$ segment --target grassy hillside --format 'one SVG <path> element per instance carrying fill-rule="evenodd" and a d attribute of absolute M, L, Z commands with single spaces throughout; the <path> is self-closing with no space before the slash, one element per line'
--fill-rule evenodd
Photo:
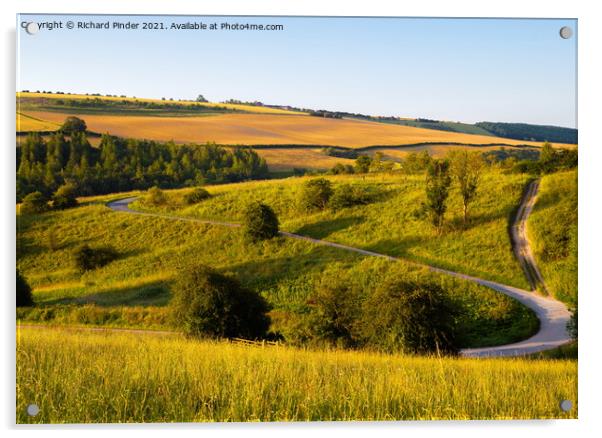
<path fill-rule="evenodd" d="M 500 144 L 513 145 L 524 144 L 540 146 L 540 143 L 460 133 L 349 119 L 334 119 L 306 116 L 279 114 L 217 114 L 209 116 L 167 116 L 163 117 L 115 114 L 85 114 L 81 114 L 91 131 L 132 138 L 142 138 L 166 141 L 173 140 L 180 143 L 196 143 L 215 142 L 219 144 L 270 145 L 321 145 L 355 147 L 362 147 L 376 145 L 399 145 L 429 142 L 478 144 Z M 56 123 L 62 123 L 65 118 L 78 112 L 41 111 L 28 109 L 23 113 L 32 117 Z"/>
<path fill-rule="evenodd" d="M 577 361 L 520 359 L 457 359 L 392 356 L 360 352 L 325 351 L 314 352 L 282 347 L 249 347 L 224 343 L 187 341 L 177 337 L 106 333 L 75 332 L 51 329 L 20 329 L 17 341 L 17 423 L 125 422 L 368 420 L 572 418 L 577 417 Z M 570 399 L 576 404 L 572 411 L 565 413 L 559 409 L 559 400 Z M 39 404 L 40 414 L 35 417 L 26 416 L 26 406 L 31 403 Z"/>
<path fill-rule="evenodd" d="M 193 263 L 204 263 L 237 277 L 246 285 L 260 292 L 273 307 L 273 329 L 292 341 L 298 337 L 298 324 L 308 310 L 308 300 L 323 275 L 334 275 L 361 286 L 368 294 L 378 279 L 393 275 L 412 278 L 435 278 L 464 311 L 458 321 L 462 346 L 484 346 L 516 341 L 529 336 L 538 327 L 533 314 L 507 297 L 483 287 L 438 274 L 427 273 L 424 269 L 398 262 L 394 263 L 337 249 L 282 237 L 256 245 L 247 243 L 239 229 L 113 212 L 103 204 L 112 196 L 82 199 L 83 205 L 77 208 L 18 218 L 18 267 L 33 287 L 35 300 L 41 307 L 18 311 L 18 317 L 26 321 L 162 328 L 171 327 L 164 307 L 170 300 L 169 287 L 180 267 Z M 444 235 L 438 237 L 417 211 L 422 194 L 422 179 L 417 177 L 369 176 L 355 178 L 355 183 L 371 186 L 378 182 L 385 187 L 376 203 L 360 208 L 345 209 L 337 213 L 300 214 L 296 208 L 296 196 L 306 178 L 207 187 L 215 197 L 180 213 L 238 222 L 243 203 L 251 199 L 260 199 L 271 204 L 280 215 L 283 229 L 314 237 L 341 242 L 522 286 L 526 283 L 510 249 L 506 228 L 508 211 L 512 209 L 512 192 L 519 198 L 524 177 L 493 174 L 487 177 L 487 185 L 493 191 L 482 198 L 474 210 L 474 223 L 463 232 L 455 217 Z M 118 259 L 99 269 L 82 273 L 74 265 L 73 250 L 84 243 L 94 246 L 112 245 L 120 255 Z M 351 177 L 332 178 L 337 183 L 354 181 Z M 185 190 L 168 193 L 173 200 Z M 481 256 L 484 247 L 488 258 Z"/>
<path fill-rule="evenodd" d="M 533 212 L 528 221 L 528 229 L 529 237 L 532 242 L 535 256 L 549 291 L 557 298 L 572 305 L 576 304 L 577 296 L 577 170 L 555 174 L 547 175 L 542 178 L 538 196 Z"/>
<path fill-rule="evenodd" d="M 438 237 L 421 208 L 421 203 L 425 200 L 424 177 L 420 175 L 406 176 L 379 174 L 360 176 L 334 176 L 329 178 L 334 184 L 353 183 L 378 191 L 377 201 L 369 205 L 348 208 L 335 212 L 330 210 L 314 213 L 299 211 L 298 202 L 303 183 L 310 178 L 292 178 L 280 181 L 252 182 L 208 187 L 214 197 L 193 207 L 175 206 L 156 209 L 168 213 L 224 221 L 240 222 L 243 204 L 251 200 L 261 200 L 274 208 L 284 230 L 379 252 L 478 276 L 524 288 L 528 287 L 521 269 L 512 252 L 507 228 L 510 215 L 519 201 L 528 177 L 524 175 L 510 175 L 492 170 L 485 174 L 476 200 L 471 209 L 472 220 L 466 229 L 462 224 L 460 195 L 454 191 L 450 197 L 446 232 Z"/>

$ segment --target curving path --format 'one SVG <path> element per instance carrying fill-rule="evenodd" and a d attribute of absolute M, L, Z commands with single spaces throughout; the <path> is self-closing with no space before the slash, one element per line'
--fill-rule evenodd
<path fill-rule="evenodd" d="M 282 236 L 306 241 L 314 244 L 328 246 L 369 256 L 384 258 L 393 261 L 401 260 L 419 266 L 424 266 L 432 271 L 456 277 L 479 284 L 514 298 L 535 312 L 540 322 L 539 331 L 529 339 L 516 343 L 493 347 L 470 349 L 462 349 L 461 354 L 468 357 L 518 356 L 555 348 L 570 341 L 566 326 L 570 318 L 570 313 L 565 304 L 552 298 L 542 296 L 532 292 L 499 283 L 460 273 L 422 264 L 404 259 L 332 242 L 321 240 L 284 231 L 279 231 Z M 131 197 L 107 203 L 107 207 L 115 211 L 144 216 L 230 227 L 240 227 L 240 224 L 155 213 L 149 213 L 132 210 L 129 206 L 137 197 Z M 526 202 L 534 202 L 537 186 L 534 191 L 530 190 L 531 196 L 525 196 L 521 204 L 520 211 L 526 210 L 526 214 L 518 215 L 513 228 L 525 221 L 532 207 L 528 209 L 523 209 Z M 528 248 L 528 240 L 524 243 Z"/>

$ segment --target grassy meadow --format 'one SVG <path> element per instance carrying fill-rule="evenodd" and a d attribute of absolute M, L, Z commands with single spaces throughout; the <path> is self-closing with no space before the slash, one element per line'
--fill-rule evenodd
<path fill-rule="evenodd" d="M 528 234 L 533 246 L 533 251 L 549 292 L 557 298 L 574 306 L 577 302 L 577 201 L 578 197 L 577 186 L 577 170 L 547 175 L 542 178 L 536 203 L 528 221 Z"/>
<path fill-rule="evenodd" d="M 493 169 L 484 174 L 479 193 L 470 212 L 471 220 L 467 226 L 462 223 L 460 194 L 452 190 L 446 224 L 446 232 L 438 236 L 426 217 L 420 204 L 425 200 L 423 175 L 370 174 L 361 176 L 328 176 L 335 186 L 343 184 L 356 184 L 372 190 L 376 194 L 374 203 L 335 211 L 328 210 L 310 213 L 299 210 L 298 201 L 303 184 L 312 177 L 293 178 L 275 181 L 258 181 L 207 187 L 213 197 L 194 206 L 186 206 L 177 201 L 190 189 L 172 191 L 173 204 L 164 207 L 150 208 L 138 202 L 132 205 L 138 208 L 166 213 L 221 221 L 240 222 L 243 204 L 256 199 L 271 206 L 278 215 L 283 230 L 386 254 L 477 276 L 522 288 L 529 287 L 519 264 L 514 258 L 507 228 L 510 218 L 521 197 L 529 176 L 522 174 L 509 174 Z"/>
<path fill-rule="evenodd" d="M 273 347 L 252 347 L 220 342 L 186 340 L 176 335 L 171 336 L 125 333 L 104 333 L 49 329 L 20 328 L 17 334 L 17 423 L 136 422 L 263 421 L 489 419 L 577 418 L 577 362 L 568 360 L 509 359 L 473 359 L 397 356 L 351 351 L 310 351 L 281 346 Z M 559 402 L 564 399 L 574 400 L 575 406 L 570 412 L 560 411 Z M 27 416 L 26 409 L 31 402 L 41 407 L 37 417 Z"/>
<path fill-rule="evenodd" d="M 333 248 L 281 237 L 255 245 L 247 243 L 240 229 L 114 212 L 104 205 L 116 195 L 82 199 L 82 207 L 36 215 L 18 215 L 18 267 L 31 285 L 38 306 L 19 310 L 17 315 L 20 320 L 38 323 L 172 329 L 167 307 L 171 297 L 169 287 L 181 267 L 194 263 L 203 263 L 236 277 L 247 286 L 261 293 L 272 306 L 272 330 L 293 342 L 299 337 L 299 324 L 308 309 L 307 304 L 317 282 L 325 275 L 343 277 L 369 291 L 374 283 L 385 274 L 420 278 L 430 276 L 436 278 L 464 311 L 458 322 L 464 347 L 494 345 L 523 339 L 537 330 L 537 321 L 531 311 L 507 297 L 484 287 L 442 275 L 429 273 L 424 269 L 401 262 L 391 262 Z M 114 246 L 120 257 L 104 267 L 83 273 L 76 268 L 72 255 L 75 248 L 84 243 L 94 246 Z M 261 194 L 260 187 L 272 184 L 272 190 L 283 191 L 289 184 L 296 188 L 303 179 L 292 179 L 281 182 L 245 183 L 255 185 Z M 241 202 L 246 198 L 241 185 L 231 186 L 241 194 Z M 222 198 L 225 207 L 236 209 L 224 194 Z M 216 194 L 229 186 L 210 187 Z M 342 217 L 341 223 L 350 224 L 349 218 Z M 319 229 L 318 225 L 308 225 L 308 230 Z M 328 224 L 326 230 L 341 229 Z M 238 216 L 233 213 L 229 220 L 237 220 Z M 218 195 L 207 202 L 214 202 Z"/>

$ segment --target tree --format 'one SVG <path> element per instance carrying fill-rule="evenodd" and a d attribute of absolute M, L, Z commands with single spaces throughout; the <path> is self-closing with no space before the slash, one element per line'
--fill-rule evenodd
<path fill-rule="evenodd" d="M 322 210 L 326 208 L 333 193 L 331 182 L 329 180 L 322 178 L 316 178 L 318 179 L 313 179 L 304 183 L 301 193 L 300 204 L 301 208 L 307 211 Z"/>
<path fill-rule="evenodd" d="M 424 353 L 435 353 L 452 354 L 457 353 L 458 349 L 455 333 L 455 322 L 458 312 L 439 284 L 433 281 L 415 281 L 391 277 L 380 284 L 372 296 L 365 302 L 362 329 L 364 339 L 367 344 L 387 352 Z"/>
<path fill-rule="evenodd" d="M 74 184 L 70 183 L 66 183 L 59 187 L 53 196 L 52 201 L 53 208 L 58 209 L 65 209 L 74 207 L 78 205 L 78 202 L 76 198 L 76 194 L 77 190 Z"/>
<path fill-rule="evenodd" d="M 557 158 L 557 154 L 555 150 L 549 142 L 545 142 L 540 153 L 539 162 L 541 169 L 544 173 L 548 173 L 553 172 L 556 164 Z"/>
<path fill-rule="evenodd" d="M 360 155 L 355 161 L 355 168 L 357 173 L 367 173 L 369 172 L 372 161 L 372 160 L 369 156 L 365 155 Z"/>
<path fill-rule="evenodd" d="M 199 94 L 196 99 L 196 102 L 208 102 L 208 100 L 201 94 Z"/>
<path fill-rule="evenodd" d="M 279 229 L 279 221 L 274 211 L 269 206 L 259 202 L 251 202 L 246 207 L 243 213 L 243 230 L 246 237 L 253 242 L 270 239 L 278 235 Z"/>
<path fill-rule="evenodd" d="M 426 181 L 426 190 L 427 200 L 426 207 L 431 217 L 433 225 L 436 227 L 438 233 L 440 233 L 442 228 L 443 220 L 447 207 L 446 203 L 449 195 L 449 188 L 451 184 L 451 178 L 449 175 L 449 162 L 445 160 L 436 160 L 432 161 L 427 170 Z"/>
<path fill-rule="evenodd" d="M 42 213 L 48 210 L 48 204 L 46 199 L 41 192 L 37 191 L 36 192 L 30 193 L 23 198 L 20 209 L 20 214 L 37 214 Z"/>
<path fill-rule="evenodd" d="M 84 120 L 74 116 L 71 116 L 66 118 L 63 124 L 60 129 L 60 131 L 68 135 L 76 133 L 83 133 L 87 130 L 87 126 Z"/>
<path fill-rule="evenodd" d="M 452 151 L 449 155 L 451 166 L 451 173 L 456 180 L 459 186 L 463 204 L 463 220 L 466 225 L 468 217 L 468 210 L 469 204 L 473 201 L 476 196 L 481 173 L 484 166 L 484 162 L 481 153 L 472 152 L 465 151 Z"/>
<path fill-rule="evenodd" d="M 310 336 L 320 343 L 326 343 L 336 347 L 350 348 L 358 345 L 358 339 L 356 331 L 356 327 L 361 315 L 361 298 L 355 289 L 348 280 L 341 279 L 340 274 L 335 275 L 331 274 L 322 278 L 315 288 L 313 295 L 309 298 L 310 310 L 307 324 Z"/>
<path fill-rule="evenodd" d="M 172 289 L 173 297 L 171 305 L 172 314 L 174 321 L 188 336 L 216 338 L 230 338 L 239 337 L 249 339 L 257 339 L 265 336 L 270 324 L 270 320 L 267 314 L 269 307 L 265 299 L 253 291 L 244 287 L 235 279 L 221 274 L 209 267 L 202 265 L 186 267 L 178 275 Z"/>
<path fill-rule="evenodd" d="M 16 307 L 33 306 L 34 304 L 31 288 L 24 277 L 20 273 L 19 269 L 16 269 Z"/>

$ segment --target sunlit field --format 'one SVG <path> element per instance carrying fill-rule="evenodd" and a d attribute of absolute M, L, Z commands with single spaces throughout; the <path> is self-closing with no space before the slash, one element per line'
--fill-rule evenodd
<path fill-rule="evenodd" d="M 123 422 L 383 420 L 573 418 L 577 417 L 577 362 L 565 360 L 500 359 L 465 359 L 391 356 L 365 352 L 307 351 L 285 347 L 249 347 L 222 342 L 190 341 L 176 336 L 78 332 L 52 329 L 19 329 L 17 344 L 17 423 Z M 36 418 L 26 415 L 26 406 L 35 402 L 41 409 Z M 558 406 L 563 399 L 574 400 L 573 411 L 565 413 Z"/>
<path fill-rule="evenodd" d="M 216 114 L 216 115 L 164 117 L 102 114 L 82 114 L 90 130 L 96 132 L 131 138 L 141 138 L 165 141 L 173 140 L 179 143 L 196 143 L 215 142 L 219 144 L 233 145 L 237 144 L 252 145 L 318 145 L 356 147 L 362 147 L 374 145 L 399 145 L 434 142 L 475 144 L 538 145 L 542 143 L 499 138 L 491 136 L 476 135 L 349 119 L 332 119 L 308 116 L 269 114 Z M 40 119 L 61 124 L 69 115 L 77 115 L 77 111 L 68 113 L 55 111 L 43 111 L 27 110 L 25 114 Z"/>

